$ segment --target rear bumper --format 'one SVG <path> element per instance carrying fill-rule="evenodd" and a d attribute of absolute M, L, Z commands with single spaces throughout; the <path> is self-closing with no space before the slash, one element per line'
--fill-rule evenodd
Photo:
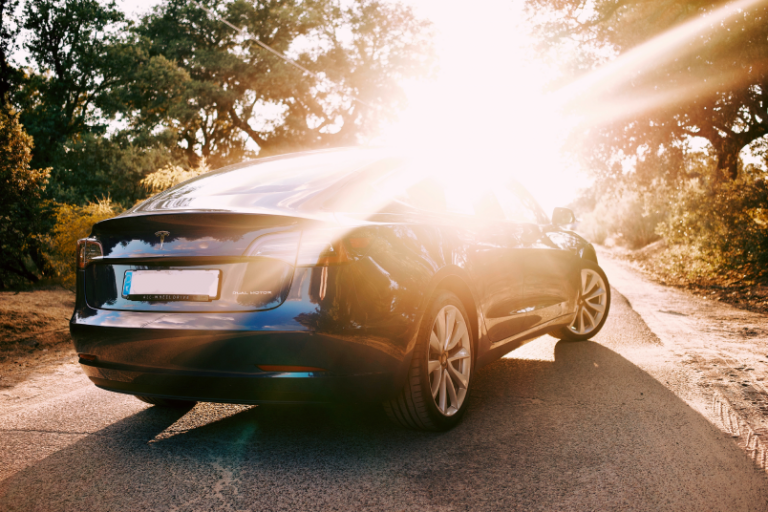
<path fill-rule="evenodd" d="M 87 376 L 100 388 L 123 393 L 203 401 L 241 403 L 286 402 L 339 402 L 382 401 L 395 395 L 404 385 L 409 363 L 405 349 L 390 343 L 361 336 L 337 336 L 307 331 L 270 331 L 194 330 L 104 327 L 89 326 L 73 322 L 70 327 L 78 354 L 85 354 L 89 359 L 80 358 L 80 363 Z M 278 372 L 260 370 L 263 365 L 298 366 L 318 368 L 325 371 Z"/>
<path fill-rule="evenodd" d="M 387 374 L 339 376 L 326 372 L 288 373 L 266 372 L 247 374 L 183 371 L 112 364 L 96 364 L 81 359 L 80 362 L 85 373 L 97 387 L 110 391 L 137 395 L 210 402 L 256 404 L 261 403 L 318 403 L 383 401 L 396 393 L 393 376 Z"/>
<path fill-rule="evenodd" d="M 77 353 L 88 355 L 79 360 L 86 374 L 99 387 L 116 392 L 202 401 L 239 403 L 379 401 L 393 396 L 402 389 L 406 379 L 417 326 L 415 321 L 400 312 L 381 308 L 385 313 L 369 314 L 367 324 L 353 316 L 346 322 L 336 319 L 331 295 L 320 302 L 307 293 L 292 292 L 292 297 L 276 309 L 253 312 L 198 313 L 118 311 L 91 308 L 80 296 L 69 326 Z M 313 367 L 324 371 L 286 373 L 260 370 L 265 365 Z M 295 288 L 308 281 L 300 278 L 293 281 Z"/>

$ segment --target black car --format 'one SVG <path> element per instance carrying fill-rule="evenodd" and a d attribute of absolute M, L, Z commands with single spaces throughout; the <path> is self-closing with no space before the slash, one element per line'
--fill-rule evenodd
<path fill-rule="evenodd" d="M 430 160 L 373 148 L 349 148 L 265 158 L 220 169 L 182 183 L 93 228 L 91 236 L 78 242 L 77 302 L 70 328 L 82 368 L 99 388 L 130 394 L 155 405 L 190 405 L 197 401 L 243 403 L 381 402 L 390 417 L 404 426 L 435 431 L 452 427 L 465 411 L 475 371 L 523 344 L 547 333 L 565 340 L 585 340 L 596 334 L 607 320 L 611 291 L 591 245 L 577 234 L 559 227 L 575 221 L 571 210 L 557 208 L 551 220 L 516 181 L 485 188 L 475 178 L 452 184 Z"/>

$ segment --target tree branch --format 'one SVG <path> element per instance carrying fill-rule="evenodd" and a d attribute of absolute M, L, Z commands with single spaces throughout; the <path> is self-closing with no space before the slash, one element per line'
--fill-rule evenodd
<path fill-rule="evenodd" d="M 262 148 L 267 143 L 266 139 L 250 126 L 246 121 L 240 118 L 235 110 L 234 106 L 229 108 L 228 113 L 232 121 L 234 126 L 243 131 L 255 142 Z"/>

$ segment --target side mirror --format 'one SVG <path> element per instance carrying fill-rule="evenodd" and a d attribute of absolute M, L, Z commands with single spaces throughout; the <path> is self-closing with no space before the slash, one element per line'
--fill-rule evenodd
<path fill-rule="evenodd" d="M 552 224 L 559 226 L 571 224 L 575 222 L 575 216 L 572 210 L 568 209 L 569 208 L 556 207 L 553 212 L 552 219 Z"/>

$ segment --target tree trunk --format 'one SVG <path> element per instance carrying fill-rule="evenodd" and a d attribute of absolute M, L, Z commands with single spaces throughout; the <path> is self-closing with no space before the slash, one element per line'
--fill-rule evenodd
<path fill-rule="evenodd" d="M 10 90 L 11 87 L 10 80 L 12 69 L 7 61 L 7 57 L 5 52 L 6 48 L 6 41 L 0 40 L 0 107 L 3 107 L 6 100 L 6 95 Z M 0 0 L 0 21 L 1 23 L 4 17 L 4 12 L 7 7 L 10 8 L 13 6 L 8 6 L 6 0 Z M 5 35 L 1 26 L 0 29 L 0 39 Z"/>
<path fill-rule="evenodd" d="M 739 153 L 741 148 L 725 146 L 719 149 L 718 154 L 715 182 L 719 184 L 722 183 L 734 181 L 738 176 Z"/>
<path fill-rule="evenodd" d="M 739 157 L 741 150 L 754 141 L 765 136 L 768 132 L 768 128 L 761 124 L 751 126 L 749 130 L 736 133 L 732 132 L 723 137 L 708 138 L 713 145 L 717 156 L 717 170 L 715 178 L 715 183 L 720 184 L 733 181 L 737 179 L 739 174 L 738 168 L 739 162 Z"/>

